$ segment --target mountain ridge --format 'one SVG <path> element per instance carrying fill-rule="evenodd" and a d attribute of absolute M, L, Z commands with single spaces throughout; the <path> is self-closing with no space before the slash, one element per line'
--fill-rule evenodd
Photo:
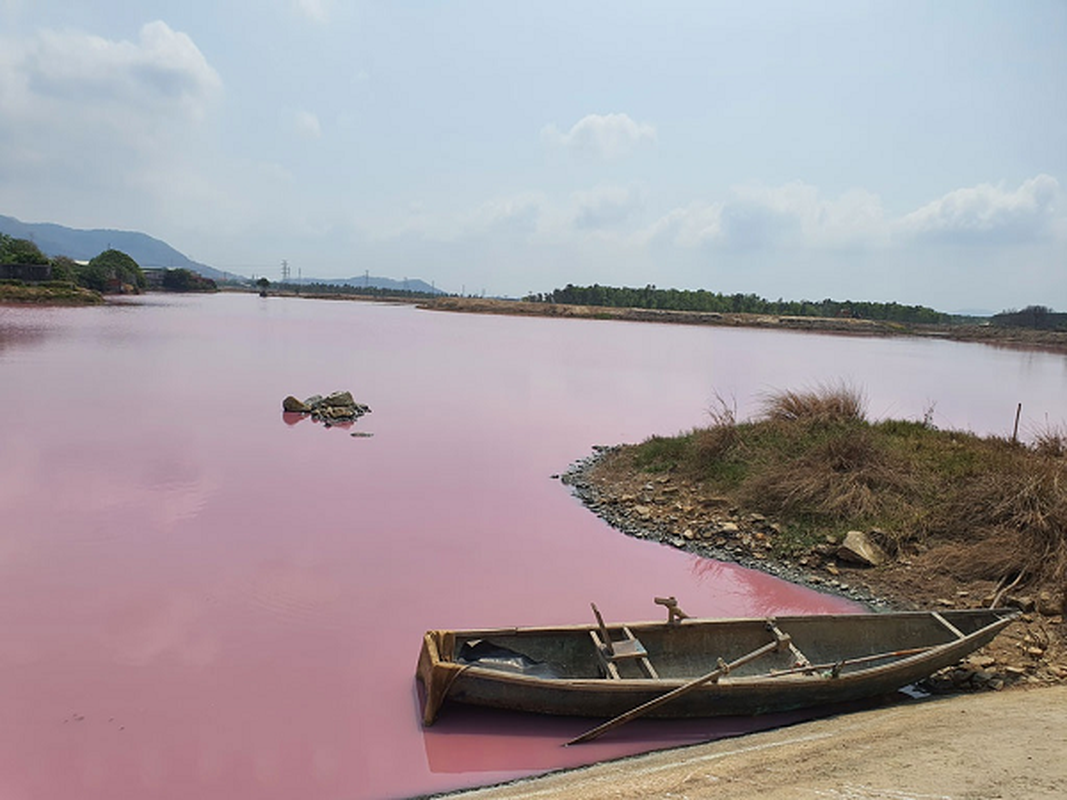
<path fill-rule="evenodd" d="M 111 229 L 77 229 L 54 223 L 26 223 L 14 217 L 0 215 L 0 233 L 33 241 L 48 257 L 65 256 L 78 260 L 89 260 L 105 250 L 113 248 L 128 254 L 143 267 L 185 268 L 193 270 L 205 277 L 215 279 L 240 279 L 244 277 L 219 270 L 191 259 L 165 242 L 142 232 Z"/>
<path fill-rule="evenodd" d="M 247 276 L 223 271 L 191 259 L 167 243 L 142 232 L 111 229 L 78 229 L 50 222 L 28 223 L 11 216 L 0 215 L 0 233 L 33 241 L 42 252 L 52 258 L 63 255 L 81 261 L 88 260 L 108 249 L 114 248 L 129 254 L 141 267 L 183 268 L 193 270 L 208 279 L 247 281 Z M 364 287 L 432 294 L 446 293 L 421 279 L 400 280 L 365 274 L 346 278 L 304 278 L 285 281 L 290 284 Z"/>

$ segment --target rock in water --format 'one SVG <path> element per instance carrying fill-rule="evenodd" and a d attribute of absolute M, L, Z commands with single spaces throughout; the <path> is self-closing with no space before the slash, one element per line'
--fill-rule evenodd
<path fill-rule="evenodd" d="M 323 405 L 337 407 L 351 407 L 356 405 L 353 397 L 349 391 L 338 391 L 330 394 L 324 398 Z"/>
<path fill-rule="evenodd" d="M 302 401 L 293 396 L 286 397 L 283 402 L 283 410 L 287 412 L 310 413 L 313 419 L 330 423 L 352 421 L 371 411 L 369 406 L 355 401 L 351 393 L 347 391 L 336 391 L 324 398 L 319 395 L 314 395 Z"/>
<path fill-rule="evenodd" d="M 286 412 L 294 412 L 305 413 L 311 410 L 305 403 L 293 396 L 287 396 L 283 401 L 283 410 Z"/>

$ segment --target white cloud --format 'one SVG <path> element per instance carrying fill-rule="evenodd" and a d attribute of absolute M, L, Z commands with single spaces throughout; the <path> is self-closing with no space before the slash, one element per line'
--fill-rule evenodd
<path fill-rule="evenodd" d="M 471 241 L 479 239 L 507 240 L 517 244 L 534 242 L 559 244 L 593 236 L 601 239 L 610 238 L 627 241 L 627 226 L 644 205 L 642 195 L 638 187 L 600 186 L 587 190 L 577 191 L 568 196 L 554 198 L 541 192 L 527 192 L 497 197 L 467 209 L 450 209 L 430 208 L 421 201 L 409 201 L 398 222 L 380 223 L 366 230 L 367 237 L 380 240 L 411 236 L 432 241 L 448 242 Z"/>
<path fill-rule="evenodd" d="M 636 122 L 625 113 L 612 113 L 605 115 L 590 114 L 580 120 L 567 132 L 561 132 L 553 123 L 544 127 L 541 132 L 542 140 L 551 145 L 582 154 L 592 155 L 607 159 L 620 157 L 630 152 L 640 143 L 656 141 L 656 129 L 652 124 Z"/>
<path fill-rule="evenodd" d="M 326 22 L 329 18 L 330 11 L 332 6 L 332 0 L 295 0 L 294 5 L 297 11 L 308 18 L 316 22 L 321 23 Z"/>
<path fill-rule="evenodd" d="M 671 210 L 635 236 L 635 242 L 668 241 L 682 247 L 715 246 L 746 250 L 767 247 L 802 246 L 836 249 L 863 246 L 880 246 L 888 241 L 888 226 L 878 196 L 864 190 L 849 190 L 835 199 L 823 199 L 816 187 L 798 181 L 773 188 L 746 186 L 734 187 L 729 198 L 716 203 L 696 202 Z"/>
<path fill-rule="evenodd" d="M 640 191 L 636 188 L 615 186 L 602 186 L 591 190 L 575 192 L 572 199 L 574 204 L 573 223 L 574 227 L 581 230 L 617 229 L 631 219 L 642 208 L 642 199 Z"/>
<path fill-rule="evenodd" d="M 833 248 L 883 244 L 887 239 L 887 225 L 879 196 L 861 189 L 848 190 L 835 199 L 822 199 L 818 188 L 801 182 L 793 182 L 776 188 L 740 187 L 734 189 L 735 198 L 724 205 L 724 236 L 729 243 L 760 244 L 798 244 Z"/>
<path fill-rule="evenodd" d="M 481 205 L 473 213 L 466 215 L 460 220 L 459 229 L 467 233 L 492 229 L 499 230 L 503 229 L 526 235 L 533 233 L 536 229 L 539 216 L 545 199 L 537 193 L 526 193 L 513 196 L 495 199 Z"/>
<path fill-rule="evenodd" d="M 895 227 L 903 237 L 957 243 L 1025 242 L 1046 237 L 1063 227 L 1062 211 L 1057 218 L 1057 201 L 1062 200 L 1059 182 L 1049 175 L 1041 174 L 1025 181 L 1014 191 L 988 184 L 954 190 L 903 217 Z"/>
<path fill-rule="evenodd" d="M 711 204 L 694 201 L 686 206 L 673 209 L 663 215 L 646 228 L 636 233 L 634 237 L 635 244 L 667 243 L 688 248 L 694 247 L 707 243 L 712 243 L 721 237 L 721 222 L 722 204 Z"/>
<path fill-rule="evenodd" d="M 541 223 L 542 215 L 548 205 L 544 195 L 534 192 L 495 198 L 468 210 L 451 209 L 442 212 L 427 208 L 425 203 L 419 200 L 409 201 L 400 221 L 384 222 L 380 221 L 364 229 L 364 233 L 369 239 L 380 240 L 413 237 L 442 242 L 454 242 L 487 236 L 510 235 L 525 239 L 536 233 Z"/>
<path fill-rule="evenodd" d="M 305 110 L 300 110 L 295 113 L 294 120 L 294 124 L 297 132 L 305 138 L 314 139 L 320 138 L 322 134 L 321 125 L 317 115 L 312 112 Z"/>
<path fill-rule="evenodd" d="M 15 71 L 9 78 L 21 91 L 18 99 L 25 104 L 57 102 L 92 107 L 141 109 L 142 113 L 179 114 L 199 118 L 223 88 L 221 79 L 189 37 L 184 33 L 173 31 L 165 22 L 155 21 L 143 25 L 137 42 L 114 41 L 82 32 L 43 30 L 23 45 L 13 45 L 15 55 L 9 67 Z"/>
<path fill-rule="evenodd" d="M 187 34 L 172 30 L 165 22 L 157 21 L 144 25 L 135 41 L 107 39 L 81 31 L 43 29 L 15 41 L 0 37 L 0 176 L 0 204 L 31 218 L 56 219 L 56 197 L 61 193 L 67 211 L 60 220 L 68 224 L 99 224 L 100 197 L 109 197 L 108 218 L 124 213 L 130 225 L 141 219 L 148 205 L 182 193 L 182 184 L 192 179 L 188 161 L 200 143 L 205 122 L 224 92 L 221 78 Z M 178 181 L 164 189 L 165 196 L 150 198 L 137 193 L 152 176 L 164 172 L 178 176 Z"/>

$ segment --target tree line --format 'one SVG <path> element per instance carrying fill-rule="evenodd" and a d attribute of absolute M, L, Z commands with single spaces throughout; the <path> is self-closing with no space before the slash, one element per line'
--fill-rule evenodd
<path fill-rule="evenodd" d="M 51 281 L 73 284 L 103 293 L 128 291 L 139 292 L 144 291 L 147 285 L 145 273 L 137 262 L 129 255 L 116 249 L 105 250 L 83 265 L 66 256 L 48 257 L 31 241 L 0 233 L 0 264 L 38 266 L 51 266 Z M 218 288 L 213 280 L 204 278 L 188 269 L 166 269 L 162 279 L 162 288 L 177 291 L 214 291 Z"/>
<path fill-rule="evenodd" d="M 999 326 L 1008 327 L 1020 327 L 1041 330 L 1067 330 L 1067 313 L 1057 313 L 1045 306 L 1033 305 L 1020 310 L 1006 310 L 993 316 L 992 323 Z"/>
<path fill-rule="evenodd" d="M 603 286 L 598 284 L 579 286 L 569 284 L 564 288 L 545 293 L 532 294 L 523 299 L 532 302 L 537 302 L 719 313 L 743 313 L 788 316 L 831 317 L 848 317 L 893 322 L 935 324 L 951 322 L 957 318 L 924 306 L 847 300 L 796 301 L 768 300 L 754 294 L 725 294 L 702 290 L 660 289 L 651 284 L 641 288 Z"/>
<path fill-rule="evenodd" d="M 431 299 L 439 297 L 440 293 L 403 289 L 378 287 L 374 286 L 357 286 L 349 284 L 339 284 L 311 282 L 307 283 L 272 283 L 264 277 L 255 283 L 262 291 L 270 287 L 279 292 L 300 294 L 331 295 L 353 295 L 377 298 L 394 298 Z"/>

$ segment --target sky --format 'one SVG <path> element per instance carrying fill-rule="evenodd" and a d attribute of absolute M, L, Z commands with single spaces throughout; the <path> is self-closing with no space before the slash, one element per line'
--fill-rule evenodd
<path fill-rule="evenodd" d="M 346 2 L 342 0 L 0 0 L 0 214 L 75 227 L 140 230 L 215 268 L 279 279 L 284 258 L 295 276 L 421 278 L 447 291 L 512 297 L 577 284 L 674 287 L 785 298 L 892 301 L 953 311 L 1045 305 L 1067 312 L 1067 0 L 892 2 L 555 2 Z"/>

